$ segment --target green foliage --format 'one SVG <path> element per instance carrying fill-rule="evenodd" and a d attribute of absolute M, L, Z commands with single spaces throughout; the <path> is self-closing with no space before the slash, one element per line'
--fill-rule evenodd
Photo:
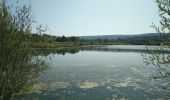
<path fill-rule="evenodd" d="M 31 54 L 31 49 L 32 45 L 31 38 L 31 25 L 32 21 L 30 13 L 31 9 L 27 6 L 19 7 L 18 6 L 15 12 L 12 12 L 8 6 L 5 0 L 3 0 L 0 4 L 0 99 L 5 100 L 6 100 L 10 99 L 13 94 L 19 92 L 22 88 L 24 85 L 29 83 L 36 77 L 40 74 L 40 72 L 46 68 L 45 63 Z"/>
<path fill-rule="evenodd" d="M 80 42 L 79 37 L 72 36 L 70 37 L 65 37 L 64 35 L 60 37 L 61 36 L 54 36 L 46 34 L 32 34 L 32 41 L 35 42 L 40 42 L 49 43 L 62 42 L 79 42 L 79 40 Z"/>
<path fill-rule="evenodd" d="M 159 10 L 159 14 L 160 18 L 159 25 L 154 25 L 153 23 L 152 27 L 156 29 L 155 30 L 159 33 L 160 33 L 161 37 L 161 40 L 162 44 L 169 45 L 170 39 L 170 0 L 155 0 L 155 1 L 157 5 Z"/>
<path fill-rule="evenodd" d="M 156 29 L 155 30 L 159 33 L 160 33 L 161 37 L 161 42 L 162 46 L 159 48 L 159 52 L 155 52 L 151 50 L 149 50 L 150 52 L 151 53 L 147 55 L 143 55 L 144 57 L 144 62 L 147 64 L 151 64 L 158 67 L 159 69 L 159 73 L 158 75 L 153 77 L 154 79 L 158 79 L 167 78 L 170 76 L 170 54 L 165 54 L 164 52 L 168 50 L 164 47 L 169 47 L 170 45 L 170 0 L 155 0 L 156 3 L 159 9 L 159 14 L 160 18 L 159 25 L 154 25 L 154 23 L 152 27 Z"/>

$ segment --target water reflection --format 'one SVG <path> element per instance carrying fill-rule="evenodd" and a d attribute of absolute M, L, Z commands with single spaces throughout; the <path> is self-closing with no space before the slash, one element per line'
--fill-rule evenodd
<path fill-rule="evenodd" d="M 99 47 L 81 48 L 74 54 L 71 54 L 69 50 L 60 50 L 63 51 L 67 51 L 64 56 L 60 53 L 54 52 L 54 54 L 48 53 L 54 55 L 51 62 L 51 69 L 46 73 L 42 75 L 45 79 L 45 81 L 41 81 L 35 84 L 36 87 L 39 84 L 41 88 L 37 88 L 40 89 L 35 91 L 31 94 L 28 94 L 29 97 L 36 96 L 43 100 L 48 99 L 53 99 L 51 100 L 59 99 L 76 100 L 74 99 L 89 100 L 95 100 L 93 99 L 102 100 L 122 99 L 126 99 L 135 100 L 140 98 L 142 99 L 168 99 L 168 93 L 162 89 L 160 85 L 161 81 L 160 80 L 156 81 L 148 79 L 146 78 L 153 73 L 157 73 L 157 69 L 153 68 L 153 66 L 147 66 L 143 63 L 141 54 L 140 49 L 133 46 L 132 49 L 130 46 L 121 52 L 118 47 L 114 48 L 109 46 L 97 46 Z M 164 83 L 166 82 L 168 81 L 164 81 Z M 123 49 L 121 45 L 122 50 Z"/>
<path fill-rule="evenodd" d="M 159 49 L 159 46 L 149 46 L 141 45 L 143 46 L 133 45 L 110 45 L 104 46 L 100 45 L 102 46 L 98 46 L 84 47 L 80 47 L 80 48 L 78 47 L 68 48 L 52 49 L 48 48 L 50 49 L 36 49 L 34 53 L 34 55 L 39 56 L 39 55 L 46 56 L 53 54 L 63 55 L 68 54 L 72 54 L 79 53 L 81 51 L 95 51 L 110 52 L 132 52 L 145 53 L 149 53 L 150 51 L 148 51 L 148 47 L 151 51 L 152 50 L 152 52 L 158 52 L 163 51 Z M 170 50 L 166 48 L 162 53 L 170 53 Z"/>
<path fill-rule="evenodd" d="M 84 50 L 96 51 L 111 52 L 130 52 L 145 53 L 150 53 L 149 49 L 150 50 L 152 50 L 152 52 L 157 52 L 166 53 L 170 53 L 170 49 L 168 48 L 164 48 L 164 50 L 160 49 L 160 46 L 152 46 L 138 45 L 108 45 L 104 46 L 99 46 L 95 47 L 91 48 L 93 47 L 89 48 L 85 48 Z"/>
<path fill-rule="evenodd" d="M 69 54 L 73 54 L 77 53 L 82 49 L 80 48 L 62 48 L 60 49 L 37 49 L 34 51 L 34 55 L 38 56 L 42 55 L 40 56 L 47 56 L 53 54 L 51 55 L 55 54 L 62 55 Z"/>
<path fill-rule="evenodd" d="M 139 48 L 129 48 L 123 51 L 120 48 L 100 46 L 96 47 L 76 48 L 58 49 L 54 50 L 55 49 L 41 49 L 34 51 L 34 56 L 47 57 L 46 60 L 48 60 L 49 56 L 53 54 L 52 60 L 50 60 L 50 69 L 48 69 L 46 73 L 41 74 L 41 71 L 43 71 L 48 67 L 42 67 L 34 68 L 34 67 L 22 69 L 15 70 L 20 74 L 14 75 L 12 70 L 10 73 L 9 77 L 16 76 L 9 80 L 14 80 L 13 87 L 17 87 L 10 90 L 18 90 L 13 92 L 14 96 L 15 95 L 15 99 L 21 99 L 22 97 L 26 97 L 30 99 L 51 100 L 59 100 L 63 99 L 68 100 L 79 100 L 77 99 L 86 100 L 96 100 L 94 99 L 101 100 L 124 99 L 128 99 L 135 100 L 140 98 L 143 99 L 169 99 L 168 95 L 166 91 L 162 90 L 160 84 L 167 83 L 167 80 L 162 81 L 158 80 L 157 82 L 146 78 L 153 73 L 157 73 L 156 69 L 151 66 L 147 66 L 143 63 L 141 53 Z M 38 80 L 34 76 L 39 76 L 44 79 Z M 21 93 L 17 95 L 16 93 Z"/>

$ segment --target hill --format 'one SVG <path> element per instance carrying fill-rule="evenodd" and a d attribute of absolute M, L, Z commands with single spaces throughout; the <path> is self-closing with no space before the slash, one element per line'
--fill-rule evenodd
<path fill-rule="evenodd" d="M 155 39 L 159 39 L 160 38 L 160 34 L 158 33 L 147 33 L 145 34 L 131 35 L 105 35 L 91 36 L 80 36 L 80 39 L 85 40 L 95 40 L 99 39 L 104 40 L 104 39 L 113 40 L 121 39 L 122 40 L 130 40 L 128 39 L 133 40 L 148 40 L 149 39 L 150 40 Z"/>

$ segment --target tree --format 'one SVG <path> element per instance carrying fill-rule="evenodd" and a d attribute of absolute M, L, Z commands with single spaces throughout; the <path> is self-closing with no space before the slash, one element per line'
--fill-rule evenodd
<path fill-rule="evenodd" d="M 167 48 L 166 50 L 165 47 L 169 47 L 170 40 L 169 35 L 170 37 L 170 0 L 155 0 L 156 3 L 159 9 L 159 14 L 160 18 L 159 25 L 154 25 L 153 23 L 153 28 L 155 28 L 157 32 L 159 32 L 161 36 L 161 43 L 162 45 L 157 51 L 149 50 L 149 54 L 145 55 L 143 55 L 144 57 L 144 62 L 147 64 L 151 64 L 158 67 L 159 69 L 159 74 L 155 76 L 151 77 L 155 79 L 160 79 L 169 77 L 170 75 L 170 53 L 166 53 L 169 52 L 170 52 Z"/>
<path fill-rule="evenodd" d="M 168 42 L 169 44 L 170 40 L 170 0 L 157 0 L 155 1 L 158 7 L 159 11 L 160 21 L 159 20 L 160 25 L 159 26 L 153 25 L 153 29 L 154 27 L 158 33 L 159 32 L 161 35 L 161 40 L 162 44 L 166 44 L 166 46 Z M 169 34 L 167 34 L 168 32 Z"/>
<path fill-rule="evenodd" d="M 11 10 L 6 1 L 2 0 L 0 3 L 0 99 L 3 100 L 9 100 L 14 93 L 18 93 L 22 88 L 25 84 L 31 83 L 32 79 L 33 79 L 38 76 L 41 72 L 43 70 L 47 67 L 42 65 L 45 63 L 32 55 L 31 46 L 32 46 L 31 39 L 31 26 L 32 20 L 30 10 L 31 12 L 31 10 L 30 6 L 17 7 L 16 11 Z"/>

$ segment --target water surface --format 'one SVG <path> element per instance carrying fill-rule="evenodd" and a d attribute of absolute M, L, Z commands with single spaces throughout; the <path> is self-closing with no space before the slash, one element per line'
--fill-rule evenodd
<path fill-rule="evenodd" d="M 25 95 L 29 98 L 38 98 L 41 100 L 100 100 L 104 100 L 125 99 L 135 100 L 154 99 L 169 99 L 167 91 L 163 90 L 161 84 L 167 83 L 167 80 L 156 80 L 149 78 L 157 73 L 157 67 L 151 65 L 147 66 L 143 62 L 143 57 L 140 55 L 146 50 L 146 46 L 136 46 L 128 45 L 130 46 L 118 45 L 111 45 L 107 46 L 102 46 L 90 48 L 84 48 L 73 53 L 56 53 L 50 54 L 46 57 L 42 58 L 47 60 L 46 61 L 50 63 L 50 69 L 43 73 L 40 80 L 35 83 L 32 87 L 32 91 Z M 157 46 L 149 46 L 155 48 L 160 48 Z"/>

